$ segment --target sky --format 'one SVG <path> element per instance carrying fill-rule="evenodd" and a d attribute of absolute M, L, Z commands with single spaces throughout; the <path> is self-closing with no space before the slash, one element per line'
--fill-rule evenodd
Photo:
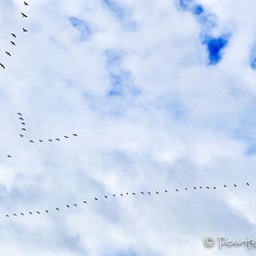
<path fill-rule="evenodd" d="M 231 240 L 256 239 L 256 204 L 254 198 L 256 190 L 255 168 L 256 160 L 256 32 L 255 1 L 209 0 L 163 0 L 159 1 L 133 0 L 81 0 L 71 1 L 49 0 L 26 1 L 29 5 L 25 7 L 22 0 L 1 0 L 0 5 L 0 61 L 6 69 L 0 68 L 0 112 L 1 116 L 0 155 L 0 254 L 7 256 L 85 256 L 115 256 L 252 255 L 256 247 L 249 249 L 244 245 L 218 248 L 217 237 L 224 236 Z M 216 241 L 214 247 L 208 248 L 202 243 L 205 236 L 212 236 Z M 29 16 L 23 18 L 21 12 Z M 29 30 L 23 33 L 22 28 Z"/>

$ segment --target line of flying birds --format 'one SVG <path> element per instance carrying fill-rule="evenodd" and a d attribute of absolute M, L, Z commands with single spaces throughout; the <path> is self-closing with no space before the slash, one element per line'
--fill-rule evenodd
<path fill-rule="evenodd" d="M 27 131 L 25 127 L 26 123 L 25 125 L 23 114 L 22 116 L 22 113 L 18 112 L 17 115 L 19 116 L 19 120 L 21 121 L 22 128 L 20 129 L 24 132 L 21 134 L 20 133 L 20 137 L 22 138 L 26 135 L 23 133 Z M 50 139 L 52 138 L 45 140 L 39 139 L 37 140 L 41 143 L 45 141 L 52 142 L 55 140 L 56 141 L 60 141 L 60 138 Z M 63 136 L 65 139 L 69 139 L 71 137 L 69 136 L 65 135 Z M 70 136 L 77 137 L 79 136 L 75 133 L 74 133 Z M 35 141 L 30 139 L 29 140 L 30 143 L 35 143 Z"/>
<path fill-rule="evenodd" d="M 138 193 L 133 192 L 131 193 L 126 192 L 124 193 L 116 194 L 112 194 L 112 198 L 113 197 L 119 196 L 123 197 L 125 195 L 134 195 L 132 196 L 141 195 L 151 195 L 155 194 L 158 195 L 163 192 L 156 191 L 152 192 L 148 191 L 147 192 L 141 191 Z M 48 214 L 50 213 L 50 211 L 46 209 L 47 210 L 39 211 L 34 211 L 36 212 L 28 211 L 26 214 L 29 215 L 33 215 L 33 213 L 39 215 L 44 212 Z M 207 190 L 212 189 L 216 190 L 218 188 L 214 186 L 213 187 L 207 186 L 204 187 L 202 186 L 195 187 L 195 186 L 191 189 L 194 190 L 206 188 Z M 12 215 L 16 217 L 19 215 L 24 216 L 25 216 L 25 213 L 26 212 L 22 212 L 18 214 L 16 213 L 11 214 L 13 215 L 7 214 L 5 214 L 5 217 L 11 217 Z M 72 204 L 67 204 L 66 203 L 65 208 L 75 207 L 78 207 L 78 203 L 74 203 Z M 64 208 L 56 207 L 55 206 L 54 211 L 62 211 L 60 210 Z M 178 192 L 183 190 L 181 189 L 176 188 L 174 191 Z M 230 186 L 236 188 L 238 187 L 237 184 L 234 184 Z M 94 200 L 97 201 L 101 198 L 98 197 L 94 197 Z M 84 200 L 80 203 L 84 204 L 87 204 L 87 201 Z M 104 198 L 107 199 L 111 196 L 104 195 Z M 163 193 L 168 193 L 168 190 L 164 189 Z M 228 188 L 228 187 L 225 183 L 223 186 L 224 188 Z M 251 185 L 247 182 L 244 184 L 247 186 Z M 183 188 L 187 191 L 188 191 L 188 188 L 187 187 Z"/>
<path fill-rule="evenodd" d="M 16 46 L 15 40 L 17 37 L 15 33 L 11 33 L 11 36 L 15 39 L 10 40 L 10 42 L 12 46 Z M 21 14 L 23 18 L 27 18 L 28 17 L 25 13 L 21 12 Z M 10 52 L 9 51 L 5 51 L 6 54 L 11 57 L 12 56 Z M 26 6 L 30 5 L 25 1 L 23 1 L 24 5 Z M 23 32 L 28 32 L 28 30 L 23 27 L 23 29 L 22 27 Z M 1 62 L 0 65 L 4 70 L 5 68 L 5 64 L 4 66 Z"/>

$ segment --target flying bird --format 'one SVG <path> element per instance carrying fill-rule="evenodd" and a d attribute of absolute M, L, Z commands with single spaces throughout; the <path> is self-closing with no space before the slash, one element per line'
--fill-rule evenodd
<path fill-rule="evenodd" d="M 11 158 L 11 155 L 7 155 L 8 158 Z"/>
<path fill-rule="evenodd" d="M 128 191 L 127 193 L 126 191 L 126 195 L 129 195 Z"/>
<path fill-rule="evenodd" d="M 166 193 L 169 191 L 165 190 Z"/>
<path fill-rule="evenodd" d="M 34 143 L 34 141 L 32 140 L 28 140 L 32 143 Z"/>
<path fill-rule="evenodd" d="M 23 122 L 20 123 L 23 125 L 25 125 L 25 123 Z"/>
<path fill-rule="evenodd" d="M 86 204 L 88 203 L 86 201 L 82 201 Z"/>
<path fill-rule="evenodd" d="M 226 187 L 225 183 L 224 186 L 225 187 Z"/>
<path fill-rule="evenodd" d="M 23 128 L 20 130 L 27 131 L 25 130 L 27 129 Z"/>
<path fill-rule="evenodd" d="M 22 12 L 21 13 L 24 18 L 27 18 L 27 15 Z"/>
<path fill-rule="evenodd" d="M 99 200 L 96 198 L 95 196 L 95 200 Z"/>
<path fill-rule="evenodd" d="M 20 215 L 24 216 L 24 213 L 20 213 Z"/>
<path fill-rule="evenodd" d="M 234 183 L 234 187 L 237 187 L 236 183 L 235 185 Z"/>
<path fill-rule="evenodd" d="M 106 196 L 105 194 L 105 198 L 109 198 Z"/>
<path fill-rule="evenodd" d="M 10 41 L 11 44 L 15 46 L 17 45 L 12 41 Z"/>
<path fill-rule="evenodd" d="M 11 56 L 11 54 L 7 51 L 4 52 L 9 56 Z"/>
<path fill-rule="evenodd" d="M 192 187 L 195 189 L 196 189 L 196 187 Z"/>
<path fill-rule="evenodd" d="M 39 214 L 41 213 L 39 211 L 35 211 Z"/>
<path fill-rule="evenodd" d="M 67 205 L 66 204 L 67 208 L 71 208 L 69 207 L 71 206 Z"/>
<path fill-rule="evenodd" d="M 249 183 L 246 183 L 247 186 L 249 186 Z"/>
<path fill-rule="evenodd" d="M 216 187 L 212 187 L 215 189 L 216 189 Z"/>
<path fill-rule="evenodd" d="M 158 190 L 157 192 L 156 190 L 156 194 L 159 194 Z"/>
<path fill-rule="evenodd" d="M 148 192 L 149 195 L 152 193 Z"/>
<path fill-rule="evenodd" d="M 24 28 L 23 27 L 23 32 L 28 32 L 28 30 Z"/>
<path fill-rule="evenodd" d="M 68 136 L 64 135 L 65 138 L 70 138 Z"/>
<path fill-rule="evenodd" d="M 202 186 L 198 187 L 201 189 L 202 189 Z"/>
<path fill-rule="evenodd" d="M 185 190 L 188 190 L 186 187 Z"/>
<path fill-rule="evenodd" d="M 43 142 L 44 141 L 39 139 L 39 142 Z"/>
<path fill-rule="evenodd" d="M 49 211 L 47 210 L 44 211 L 47 213 L 49 213 Z"/>
<path fill-rule="evenodd" d="M 52 142 L 52 139 L 47 140 L 50 142 Z"/>
<path fill-rule="evenodd" d="M 61 141 L 59 140 L 61 139 L 57 138 L 54 140 Z"/>
<path fill-rule="evenodd" d="M 12 215 L 17 216 L 17 214 L 15 213 Z"/>
<path fill-rule="evenodd" d="M 178 193 L 178 189 L 174 189 L 177 191 Z"/>
<path fill-rule="evenodd" d="M 144 192 L 142 192 L 140 193 L 144 195 Z"/>
<path fill-rule="evenodd" d="M 5 67 L 1 62 L 0 64 L 3 69 L 5 69 Z"/>
<path fill-rule="evenodd" d="M 27 6 L 29 5 L 27 2 L 23 1 L 24 5 Z"/>
<path fill-rule="evenodd" d="M 122 192 L 120 195 L 121 196 L 123 196 Z"/>
<path fill-rule="evenodd" d="M 55 209 L 59 211 L 59 208 L 55 207 L 57 208 Z"/>
<path fill-rule="evenodd" d="M 131 194 L 135 195 L 137 194 L 133 193 Z"/>
<path fill-rule="evenodd" d="M 20 137 L 24 137 L 24 135 L 22 134 L 20 134 Z"/>
<path fill-rule="evenodd" d="M 76 134 L 74 134 L 72 135 L 77 137 L 79 135 Z"/>
<path fill-rule="evenodd" d="M 19 117 L 19 120 L 25 121 L 24 120 L 22 117 Z"/>
<path fill-rule="evenodd" d="M 9 215 L 6 215 L 6 217 L 9 217 Z"/>
<path fill-rule="evenodd" d="M 115 194 L 113 194 L 113 197 L 115 197 Z"/>
<path fill-rule="evenodd" d="M 211 188 L 207 187 L 205 188 L 209 189 Z"/>
<path fill-rule="evenodd" d="M 16 113 L 21 116 L 23 115 L 19 112 Z"/>
<path fill-rule="evenodd" d="M 11 33 L 11 37 L 12 35 L 15 39 L 16 37 L 17 36 L 13 33 Z"/>
<path fill-rule="evenodd" d="M 75 204 L 73 205 L 77 207 L 77 204 Z"/>
<path fill-rule="evenodd" d="M 30 212 L 28 213 L 32 215 L 32 212 Z"/>

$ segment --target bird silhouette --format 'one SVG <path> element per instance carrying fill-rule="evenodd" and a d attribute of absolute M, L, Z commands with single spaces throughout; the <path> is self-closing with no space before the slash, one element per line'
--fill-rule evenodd
<path fill-rule="evenodd" d="M 129 195 L 128 191 L 127 193 L 126 191 L 126 195 Z"/>
<path fill-rule="evenodd" d="M 215 189 L 216 191 L 216 187 L 212 187 Z"/>
<path fill-rule="evenodd" d="M 23 18 L 27 18 L 28 16 L 22 12 L 21 11 L 21 16 L 22 14 Z"/>
<path fill-rule="evenodd" d="M 185 190 L 188 190 L 186 187 Z"/>
<path fill-rule="evenodd" d="M 34 143 L 34 141 L 33 140 L 29 140 L 29 142 Z"/>
<path fill-rule="evenodd" d="M 105 194 L 105 198 L 109 198 L 106 196 Z"/>
<path fill-rule="evenodd" d="M 205 188 L 210 189 L 208 186 Z"/>
<path fill-rule="evenodd" d="M 24 137 L 24 135 L 22 134 L 20 134 L 20 137 Z"/>
<path fill-rule="evenodd" d="M 169 191 L 165 190 L 166 193 Z"/>
<path fill-rule="evenodd" d="M 226 187 L 225 183 L 224 186 L 225 187 Z"/>
<path fill-rule="evenodd" d="M 59 140 L 61 139 L 57 138 L 54 140 L 61 141 Z"/>
<path fill-rule="evenodd" d="M 0 65 L 4 70 L 5 68 L 5 67 L 1 62 Z"/>
<path fill-rule="evenodd" d="M 10 41 L 11 44 L 15 46 L 17 45 L 12 41 Z"/>
<path fill-rule="evenodd" d="M 158 190 L 157 192 L 156 190 L 156 194 L 159 194 Z"/>
<path fill-rule="evenodd" d="M 113 197 L 115 197 L 115 194 L 113 194 Z"/>
<path fill-rule="evenodd" d="M 196 189 L 196 187 L 192 187 L 195 189 Z"/>
<path fill-rule="evenodd" d="M 30 212 L 28 213 L 32 215 L 32 212 Z"/>
<path fill-rule="evenodd" d="M 71 208 L 69 207 L 71 206 L 67 205 L 66 204 L 67 208 Z"/>
<path fill-rule="evenodd" d="M 8 158 L 11 158 L 11 155 L 7 155 Z"/>
<path fill-rule="evenodd" d="M 13 33 L 11 33 L 11 36 L 15 38 L 16 38 L 16 35 Z"/>
<path fill-rule="evenodd" d="M 75 204 L 73 205 L 77 207 L 77 204 Z"/>
<path fill-rule="evenodd" d="M 235 185 L 234 183 L 234 187 L 237 187 L 236 183 Z"/>
<path fill-rule="evenodd" d="M 96 198 L 95 196 L 95 200 L 99 200 Z"/>
<path fill-rule="evenodd" d="M 74 134 L 72 135 L 77 137 L 79 135 L 76 134 Z"/>
<path fill-rule="evenodd" d="M 249 186 L 249 183 L 246 183 L 247 186 Z"/>
<path fill-rule="evenodd" d="M 144 195 L 144 192 L 142 192 L 140 193 Z"/>
<path fill-rule="evenodd" d="M 27 6 L 29 5 L 27 2 L 23 1 L 24 5 Z"/>
<path fill-rule="evenodd" d="M 19 117 L 19 121 L 20 120 L 24 121 L 23 117 Z"/>
<path fill-rule="evenodd" d="M 52 139 L 47 140 L 50 142 L 52 142 Z"/>
<path fill-rule="evenodd" d="M 131 194 L 135 195 L 137 194 L 133 193 Z"/>
<path fill-rule="evenodd" d="M 21 116 L 23 115 L 19 112 L 16 113 Z"/>
<path fill-rule="evenodd" d="M 6 217 L 9 217 L 9 215 L 6 215 Z"/>
<path fill-rule="evenodd" d="M 24 216 L 24 213 L 20 213 L 20 215 Z"/>
<path fill-rule="evenodd" d="M 9 56 L 11 56 L 11 54 L 7 51 L 4 52 Z"/>
<path fill-rule="evenodd" d="M 12 215 L 17 216 L 17 214 L 15 213 Z"/>
<path fill-rule="evenodd" d="M 57 208 L 55 209 L 59 211 L 59 208 L 55 207 Z"/>
<path fill-rule="evenodd" d="M 28 30 L 24 28 L 23 27 L 23 32 L 28 32 Z"/>
<path fill-rule="evenodd" d="M 121 196 L 123 196 L 122 192 L 120 195 Z"/>
<path fill-rule="evenodd" d="M 44 211 L 47 213 L 49 213 L 49 211 L 47 210 Z"/>
<path fill-rule="evenodd" d="M 68 136 L 64 135 L 65 138 L 70 138 Z"/>
<path fill-rule="evenodd" d="M 86 201 L 82 201 L 86 204 L 88 203 Z"/>
<path fill-rule="evenodd" d="M 25 125 L 25 123 L 23 122 L 20 123 L 23 125 Z"/>
<path fill-rule="evenodd" d="M 40 212 L 39 211 L 35 211 L 39 214 L 40 216 Z"/>
<path fill-rule="evenodd" d="M 43 142 L 44 141 L 39 139 L 39 142 Z"/>
<path fill-rule="evenodd" d="M 25 130 L 27 129 L 23 128 L 20 130 L 27 131 Z"/>
<path fill-rule="evenodd" d="M 176 188 L 175 190 L 178 192 L 179 190 Z"/>
<path fill-rule="evenodd" d="M 148 192 L 149 195 L 152 193 Z"/>

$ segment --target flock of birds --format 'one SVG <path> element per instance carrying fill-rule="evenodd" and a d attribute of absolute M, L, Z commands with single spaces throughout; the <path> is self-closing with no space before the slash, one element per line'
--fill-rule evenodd
<path fill-rule="evenodd" d="M 64 210 L 64 208 L 68 209 L 71 207 L 78 207 L 78 203 L 74 203 L 72 204 L 67 204 L 63 207 L 65 208 L 56 207 L 52 210 L 51 211 L 47 209 L 46 209 L 42 211 L 33 211 L 35 212 L 30 211 L 26 212 L 14 213 L 12 215 L 8 214 L 4 214 L 6 215 L 4 216 L 8 218 L 13 216 L 16 217 L 19 215 L 22 216 L 28 215 L 29 216 L 33 215 L 33 213 L 37 215 L 41 215 L 41 213 L 45 213 L 48 214 L 53 211 L 59 211 L 57 212 Z M 157 191 L 152 192 L 148 191 L 147 192 L 141 191 L 138 193 L 133 192 L 131 193 L 126 192 L 124 193 L 117 194 L 113 194 L 110 196 L 104 195 L 103 199 L 104 198 L 107 199 L 112 196 L 113 197 L 120 196 L 122 197 L 126 195 L 128 196 L 130 195 L 134 196 L 139 195 L 151 195 L 155 194 L 158 195 L 161 193 L 168 193 L 168 190 L 165 189 L 165 190 L 161 192 Z M 191 188 L 193 190 L 200 190 L 204 188 L 205 188 L 208 190 L 212 189 L 215 190 L 218 188 L 214 186 L 213 187 L 207 186 L 203 187 L 201 186 L 195 187 Z M 178 192 L 184 190 L 182 189 L 175 188 L 175 190 L 173 191 Z M 81 203 L 84 205 L 85 203 L 86 205 L 88 201 L 83 200 Z M 95 196 L 93 200 L 97 201 L 101 198 L 96 197 Z M 234 184 L 230 186 L 236 188 L 238 187 L 237 184 Z M 251 185 L 247 182 L 244 184 L 248 187 Z M 226 188 L 231 187 L 224 184 L 223 187 Z M 189 190 L 187 187 L 183 188 L 187 191 Z"/>
<path fill-rule="evenodd" d="M 17 114 L 22 126 L 21 129 L 22 133 L 20 133 L 20 138 L 24 138 L 25 136 L 25 132 L 26 134 L 27 130 L 25 127 L 26 126 L 24 118 L 22 114 L 23 113 L 18 112 Z M 32 143 L 38 142 L 41 143 L 46 141 L 51 142 L 56 141 L 60 141 L 60 137 L 59 139 L 58 137 L 54 139 L 50 138 L 45 140 L 46 139 L 39 139 L 35 141 L 36 140 L 29 139 L 29 142 Z M 74 134 L 68 136 L 66 135 L 62 136 L 65 138 L 63 139 L 69 139 L 72 135 L 73 137 L 77 137 L 79 136 L 75 133 L 72 133 Z"/>
<path fill-rule="evenodd" d="M 15 33 L 11 33 L 11 36 L 14 38 L 10 40 L 10 42 L 12 46 L 16 46 L 15 40 L 17 37 Z M 23 18 L 27 18 L 28 17 L 25 13 L 21 12 L 21 14 Z M 12 55 L 9 51 L 5 51 L 5 52 L 10 58 Z M 22 30 L 24 33 L 28 32 L 28 30 L 23 27 Z M 2 63 L 0 63 L 0 66 L 4 69 L 5 69 L 5 65 Z M 23 1 L 24 5 L 25 6 L 29 6 L 29 4 L 25 1 Z"/>

